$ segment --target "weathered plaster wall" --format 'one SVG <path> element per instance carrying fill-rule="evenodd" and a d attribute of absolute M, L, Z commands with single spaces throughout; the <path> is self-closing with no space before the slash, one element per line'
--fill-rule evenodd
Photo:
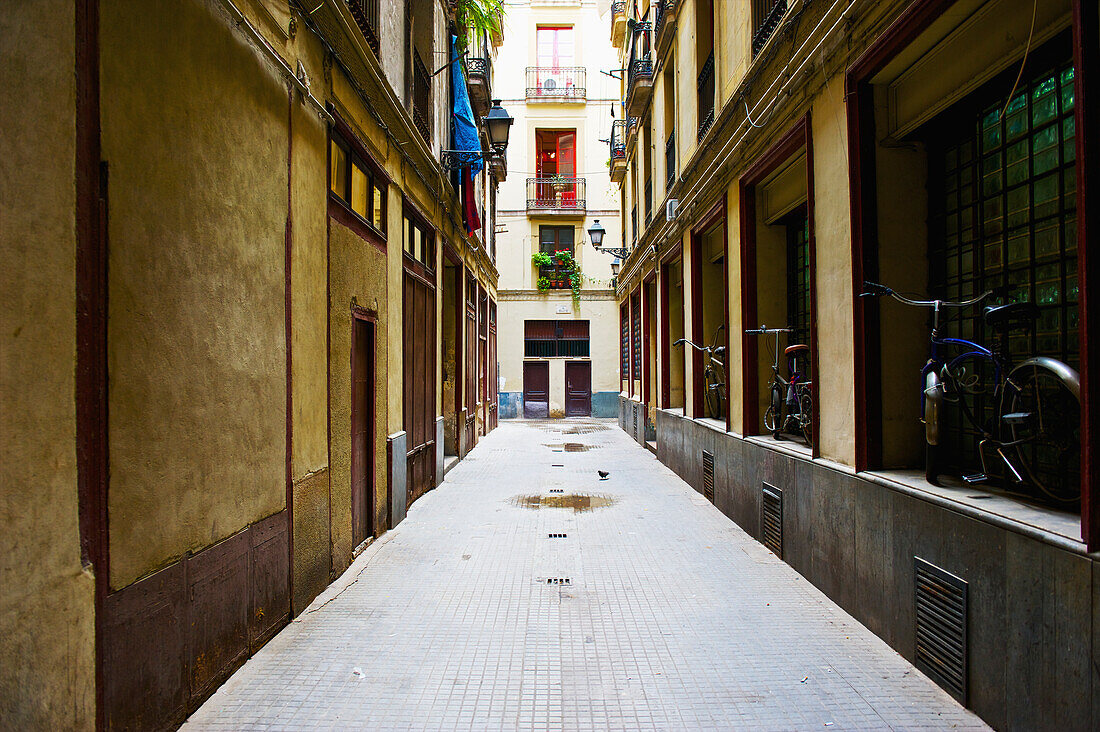
<path fill-rule="evenodd" d="M 854 464 L 854 395 L 853 320 L 850 210 L 849 205 L 847 120 L 843 85 L 838 81 L 825 89 L 814 103 L 812 110 L 813 168 L 815 203 L 816 290 L 814 294 L 818 332 L 817 361 L 814 365 L 815 395 L 819 395 L 819 425 L 815 430 L 821 455 L 848 465 Z"/>
<path fill-rule="evenodd" d="M 0 625 L 6 629 L 0 638 L 0 720 L 11 729 L 82 729 L 94 726 L 94 580 L 81 567 L 78 518 L 74 388 L 75 330 L 75 36 L 73 3 L 58 0 L 6 6 L 0 18 L 0 75 L 10 101 L 0 106 L 0 376 L 0 578 Z"/>
<path fill-rule="evenodd" d="M 119 588 L 190 550 L 200 549 L 285 506 L 285 372 L 283 255 L 287 186 L 286 122 L 289 101 L 285 86 L 248 45 L 240 41 L 219 7 L 210 2 L 152 3 L 129 1 L 101 6 L 103 152 L 110 166 L 110 456 L 111 584 Z"/>
<path fill-rule="evenodd" d="M 332 519 L 332 548 L 334 569 L 338 571 L 350 564 L 353 546 L 351 528 L 351 357 L 353 327 L 351 309 L 353 304 L 376 312 L 375 344 L 374 525 L 377 529 L 386 526 L 388 514 L 387 503 L 386 446 L 389 391 L 392 371 L 388 357 L 393 350 L 400 352 L 400 345 L 385 325 L 395 309 L 400 313 L 399 301 L 389 304 L 386 277 L 386 254 L 336 221 L 329 220 L 329 275 L 330 279 L 329 324 L 330 460 Z M 394 216 L 392 188 L 389 215 Z"/>

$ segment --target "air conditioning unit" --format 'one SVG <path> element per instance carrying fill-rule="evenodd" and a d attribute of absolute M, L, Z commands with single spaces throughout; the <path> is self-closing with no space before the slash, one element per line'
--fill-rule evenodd
<path fill-rule="evenodd" d="M 666 221 L 671 222 L 676 218 L 678 206 L 678 199 L 669 199 L 666 203 Z"/>

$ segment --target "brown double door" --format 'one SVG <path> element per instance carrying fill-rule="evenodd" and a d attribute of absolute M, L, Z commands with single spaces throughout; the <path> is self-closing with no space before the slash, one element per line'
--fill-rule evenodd
<path fill-rule="evenodd" d="M 591 363 L 586 361 L 565 362 L 565 416 L 569 417 L 580 416 L 591 416 Z"/>
<path fill-rule="evenodd" d="M 545 361 L 530 361 L 523 364 L 523 389 L 524 417 L 528 419 L 545 418 L 549 417 L 549 363 Z"/>
<path fill-rule="evenodd" d="M 435 287 L 424 277 L 406 268 L 404 283 L 404 422 L 407 444 L 407 505 L 434 486 L 435 474 Z"/>

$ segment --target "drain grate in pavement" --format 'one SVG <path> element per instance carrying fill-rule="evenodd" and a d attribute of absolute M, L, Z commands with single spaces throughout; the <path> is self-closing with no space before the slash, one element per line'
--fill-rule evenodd
<path fill-rule="evenodd" d="M 564 467 L 564 464 L 552 464 L 551 467 L 561 468 Z"/>
<path fill-rule="evenodd" d="M 550 489 L 549 488 L 548 493 L 555 494 L 564 494 L 564 489 Z"/>
<path fill-rule="evenodd" d="M 547 537 L 552 539 L 559 538 L 563 539 L 568 537 L 566 533 L 549 533 Z"/>
<path fill-rule="evenodd" d="M 547 578 L 546 584 L 551 585 L 571 585 L 571 578 Z"/>

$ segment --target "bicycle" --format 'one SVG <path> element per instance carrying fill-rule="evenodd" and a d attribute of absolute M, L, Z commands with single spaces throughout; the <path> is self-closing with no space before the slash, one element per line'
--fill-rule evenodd
<path fill-rule="evenodd" d="M 705 387 L 704 394 L 705 406 L 709 417 L 716 419 L 724 419 L 722 411 L 726 396 L 725 391 L 726 384 L 724 359 L 727 347 L 717 345 L 725 326 L 721 324 L 716 331 L 711 346 L 700 346 L 685 338 L 678 339 L 671 345 L 678 346 L 684 343 L 703 352 L 705 365 L 703 374 Z"/>
<path fill-rule="evenodd" d="M 809 346 L 805 344 L 793 344 L 784 349 L 784 355 L 788 357 L 788 367 L 789 379 L 784 379 L 779 370 L 779 343 L 781 334 L 793 332 L 790 328 L 768 328 L 763 324 L 757 329 L 746 329 L 744 333 L 752 335 L 775 335 L 772 369 L 774 375 L 769 385 L 770 401 L 764 415 L 764 426 L 777 440 L 782 439 L 783 433 L 802 434 L 808 445 L 812 445 L 812 383 L 800 369 L 799 360 L 809 358 Z"/>
<path fill-rule="evenodd" d="M 977 447 L 982 472 L 961 476 L 965 483 L 987 482 L 990 472 L 986 454 L 992 449 L 1016 484 L 1029 483 L 1049 498 L 1061 504 L 1073 504 L 1080 500 L 1080 377 L 1072 367 L 1056 359 L 1042 356 L 1029 358 L 1015 366 L 1008 351 L 1009 332 L 1020 329 L 1031 330 L 1039 316 L 1039 308 L 1026 301 L 984 307 L 983 320 L 999 337 L 992 349 L 963 338 L 941 336 L 941 316 L 949 309 L 957 310 L 979 304 L 991 296 L 992 290 L 965 301 L 921 300 L 904 296 L 881 284 L 865 282 L 862 297 L 888 296 L 901 303 L 933 310 L 929 357 L 921 372 L 921 419 L 925 426 L 925 479 L 936 486 L 944 469 L 941 436 L 942 411 L 945 404 L 958 404 L 967 422 L 982 435 Z M 988 393 L 982 378 L 982 366 L 993 367 L 993 400 L 997 410 L 991 422 L 983 424 L 966 398 Z M 951 358 L 943 354 L 950 347 L 958 347 L 962 353 Z"/>

